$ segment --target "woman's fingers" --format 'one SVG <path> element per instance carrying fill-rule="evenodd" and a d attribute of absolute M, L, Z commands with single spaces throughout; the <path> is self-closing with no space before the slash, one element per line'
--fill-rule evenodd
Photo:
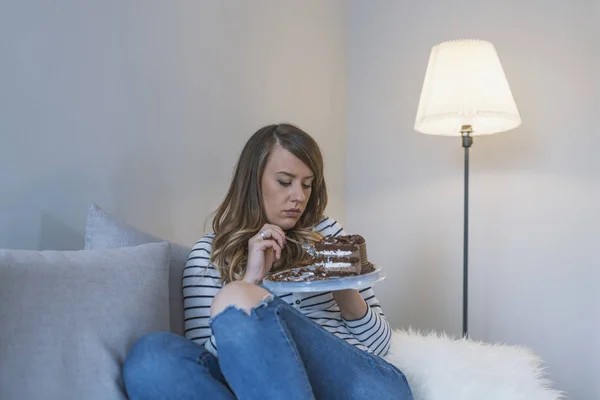
<path fill-rule="evenodd" d="M 283 238 L 285 241 L 285 233 L 282 228 L 276 225 L 273 225 L 269 224 L 269 227 L 273 229 L 277 232 L 278 232 L 282 239 Z"/>
<path fill-rule="evenodd" d="M 265 224 L 259 232 L 258 237 L 265 240 L 271 239 L 276 240 L 282 249 L 286 243 L 285 234 L 282 229 L 278 226 L 269 224 Z"/>
<path fill-rule="evenodd" d="M 259 243 L 259 250 L 261 251 L 265 251 L 269 249 L 272 249 L 275 253 L 275 257 L 278 261 L 280 259 L 282 247 L 274 240 L 264 240 Z"/>
<path fill-rule="evenodd" d="M 285 234 L 281 228 L 275 225 L 265 224 L 259 232 L 248 240 L 249 251 L 248 260 L 246 267 L 246 273 L 251 281 L 258 281 L 262 280 L 272 267 L 275 260 L 280 260 L 282 251 L 286 243 Z"/>

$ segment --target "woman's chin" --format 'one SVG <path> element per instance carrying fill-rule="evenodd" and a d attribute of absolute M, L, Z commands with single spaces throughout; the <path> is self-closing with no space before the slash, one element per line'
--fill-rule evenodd
<path fill-rule="evenodd" d="M 275 224 L 285 231 L 291 229 L 295 227 L 297 223 L 297 219 L 287 218 L 283 218 L 279 220 L 275 223 Z"/>

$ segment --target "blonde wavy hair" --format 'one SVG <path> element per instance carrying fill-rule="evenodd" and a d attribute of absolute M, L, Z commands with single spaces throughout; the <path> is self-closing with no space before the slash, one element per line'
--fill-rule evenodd
<path fill-rule="evenodd" d="M 222 282 L 230 282 L 242 279 L 245 273 L 248 254 L 248 240 L 258 233 L 259 229 L 267 222 L 262 200 L 261 179 L 273 147 L 277 144 L 295 156 L 311 169 L 314 175 L 311 194 L 304 212 L 295 227 L 285 232 L 287 236 L 301 243 L 310 240 L 317 240 L 322 237 L 311 229 L 321 221 L 328 200 L 325 180 L 322 154 L 315 140 L 307 133 L 295 126 L 288 124 L 277 124 L 263 127 L 254 133 L 243 148 L 236 166 L 233 178 L 225 198 L 214 214 L 212 225 L 215 235 L 212 245 L 211 262 L 220 273 Z M 288 241 L 281 255 L 280 269 L 290 268 L 306 263 L 307 254 L 302 250 L 300 245 Z"/>

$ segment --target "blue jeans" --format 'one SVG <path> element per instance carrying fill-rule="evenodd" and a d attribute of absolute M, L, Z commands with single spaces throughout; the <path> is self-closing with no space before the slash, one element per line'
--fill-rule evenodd
<path fill-rule="evenodd" d="M 123 367 L 123 378 L 129 398 L 133 400 L 162 399 L 257 399 L 266 400 L 345 399 L 412 399 L 411 391 L 403 373 L 384 359 L 361 350 L 328 332 L 276 296 L 253 307 L 250 315 L 232 305 L 210 320 L 219 353 L 217 358 L 199 345 L 180 336 L 166 332 L 152 333 L 141 337 L 129 352 Z"/>

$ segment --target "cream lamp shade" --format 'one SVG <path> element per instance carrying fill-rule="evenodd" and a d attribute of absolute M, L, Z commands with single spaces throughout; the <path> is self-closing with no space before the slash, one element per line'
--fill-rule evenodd
<path fill-rule="evenodd" d="M 475 39 L 442 42 L 432 48 L 423 84 L 414 127 L 416 131 L 428 134 L 455 136 L 461 136 L 461 128 L 465 125 L 471 125 L 473 135 L 493 134 L 510 130 L 521 124 L 521 119 L 511 91 L 495 48 L 490 42 Z"/>

